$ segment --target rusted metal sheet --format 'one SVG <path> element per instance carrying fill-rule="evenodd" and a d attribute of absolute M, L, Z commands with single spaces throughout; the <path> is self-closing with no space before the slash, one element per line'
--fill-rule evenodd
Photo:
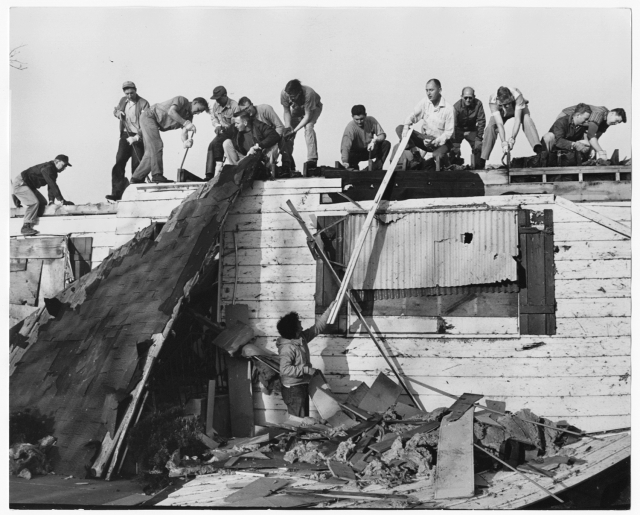
<path fill-rule="evenodd" d="M 516 262 L 518 239 L 515 210 L 462 210 L 458 211 L 444 211 L 388 214 L 377 217 L 365 241 L 362 255 L 353 274 L 352 285 L 353 289 L 398 290 L 422 288 L 449 287 L 494 283 L 502 281 L 515 281 L 517 277 Z M 365 215 L 353 215 L 345 223 L 345 260 L 349 259 L 352 247 L 363 225 Z"/>

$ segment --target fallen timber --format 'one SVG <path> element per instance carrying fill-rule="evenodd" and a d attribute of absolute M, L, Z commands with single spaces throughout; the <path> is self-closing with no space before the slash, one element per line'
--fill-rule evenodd
<path fill-rule="evenodd" d="M 381 329 L 385 347 L 416 395 L 431 409 L 442 402 L 429 393 L 427 385 L 460 392 L 469 389 L 469 384 L 483 384 L 482 390 L 493 398 L 500 397 L 508 401 L 510 406 L 528 406 L 557 420 L 579 418 L 578 427 L 591 431 L 628 426 L 628 329 L 628 288 L 625 283 L 629 276 L 628 205 L 619 201 L 606 203 L 600 200 L 577 204 L 605 218 L 570 208 L 554 195 L 516 195 L 518 196 L 442 199 L 384 200 L 379 212 L 452 211 L 475 209 L 525 208 L 541 214 L 544 209 L 553 209 L 555 225 L 558 333 L 553 336 L 506 334 L 489 335 L 394 333 Z M 313 320 L 315 309 L 310 299 L 314 295 L 316 264 L 309 264 L 309 252 L 305 240 L 292 234 L 300 229 L 297 221 L 278 211 L 289 197 L 304 219 L 313 225 L 316 216 L 329 215 L 343 217 L 371 207 L 367 199 L 358 200 L 360 207 L 351 203 L 340 205 L 321 202 L 321 196 L 345 191 L 337 179 L 300 179 L 300 186 L 292 187 L 292 181 L 279 181 L 244 192 L 228 215 L 220 280 L 235 295 L 234 282 L 238 283 L 238 301 L 250 305 L 250 324 L 256 329 L 258 346 L 273 349 L 275 319 L 288 309 L 298 310 L 308 324 Z M 362 330 L 341 335 L 321 335 L 312 345 L 312 360 L 325 374 L 338 398 L 344 399 L 356 380 L 370 382 L 375 373 L 387 369 Z M 255 420 L 259 426 L 279 421 L 283 408 L 276 398 L 254 391 Z M 232 262 L 227 255 L 233 244 L 233 232 L 236 228 L 240 258 L 237 275 L 230 268 Z M 506 373 L 502 376 L 492 373 L 498 361 Z M 234 300 L 221 289 L 221 305 Z M 524 184 L 545 192 L 550 185 Z M 508 369 L 527 371 L 523 380 Z M 504 505 L 511 506 L 508 491 L 502 499 Z M 466 360 L 469 366 L 459 364 Z"/>

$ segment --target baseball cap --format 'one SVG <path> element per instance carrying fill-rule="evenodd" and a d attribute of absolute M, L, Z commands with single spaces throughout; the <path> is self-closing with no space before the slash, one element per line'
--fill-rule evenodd
<path fill-rule="evenodd" d="M 133 81 L 125 81 L 122 86 L 122 89 L 132 88 L 137 89 Z"/>
<path fill-rule="evenodd" d="M 227 91 L 225 87 L 223 86 L 216 86 L 213 91 L 213 96 L 210 98 L 216 100 L 226 95 Z"/>
<path fill-rule="evenodd" d="M 69 160 L 68 156 L 60 154 L 55 157 L 55 159 L 64 162 L 67 166 L 71 167 L 72 166 L 69 162 Z"/>

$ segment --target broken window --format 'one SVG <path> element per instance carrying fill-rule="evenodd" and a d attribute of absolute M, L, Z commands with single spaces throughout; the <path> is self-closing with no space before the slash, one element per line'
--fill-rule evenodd
<path fill-rule="evenodd" d="M 522 238 L 518 229 L 518 212 L 514 210 L 469 210 L 455 211 L 403 213 L 388 213 L 377 216 L 368 235 L 352 278 L 352 293 L 374 329 L 386 333 L 518 334 L 520 289 L 537 292 L 538 280 L 545 280 L 544 269 L 527 263 L 533 258 L 518 260 Z M 352 248 L 362 227 L 365 215 L 356 214 L 343 219 L 339 217 L 318 217 L 318 226 L 325 250 L 341 277 L 350 257 Z M 316 312 L 321 314 L 335 297 L 338 289 L 330 274 L 320 262 L 317 271 Z M 345 302 L 340 320 L 345 331 L 360 332 L 360 322 Z M 528 248 L 534 249 L 539 243 L 533 235 L 526 237 Z M 538 267 L 529 274 L 531 285 L 527 284 L 525 270 L 532 266 Z M 329 332 L 340 331 L 340 325 L 330 327 Z M 528 334 L 529 324 L 520 333 Z"/>

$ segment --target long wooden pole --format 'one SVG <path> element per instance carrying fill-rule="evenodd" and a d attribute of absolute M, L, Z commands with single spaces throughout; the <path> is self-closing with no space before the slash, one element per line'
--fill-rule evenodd
<path fill-rule="evenodd" d="M 398 147 L 395 155 L 389 167 L 377 192 L 372 205 L 367 215 L 361 231 L 355 244 L 342 283 L 338 292 L 334 306 L 329 315 L 328 322 L 330 324 L 334 323 L 340 309 L 351 280 L 359 256 L 379 205 L 405 148 L 412 134 L 412 130 L 410 130 L 402 139 Z"/>
<path fill-rule="evenodd" d="M 402 387 L 417 407 L 423 407 L 414 396 L 405 383 L 399 373 L 386 355 L 381 344 L 366 321 L 358 304 L 353 297 L 351 293 L 347 292 L 347 297 L 362 324 L 378 349 L 380 353 L 385 360 Z M 307 236 L 308 242 L 314 244 L 319 256 L 324 263 L 331 271 L 332 276 L 336 282 L 340 285 L 341 281 L 324 251 L 318 240 L 318 236 L 314 237 L 308 228 L 298 212 L 290 200 L 286 202 L 292 212 L 291 215 L 296 219 Z"/>

